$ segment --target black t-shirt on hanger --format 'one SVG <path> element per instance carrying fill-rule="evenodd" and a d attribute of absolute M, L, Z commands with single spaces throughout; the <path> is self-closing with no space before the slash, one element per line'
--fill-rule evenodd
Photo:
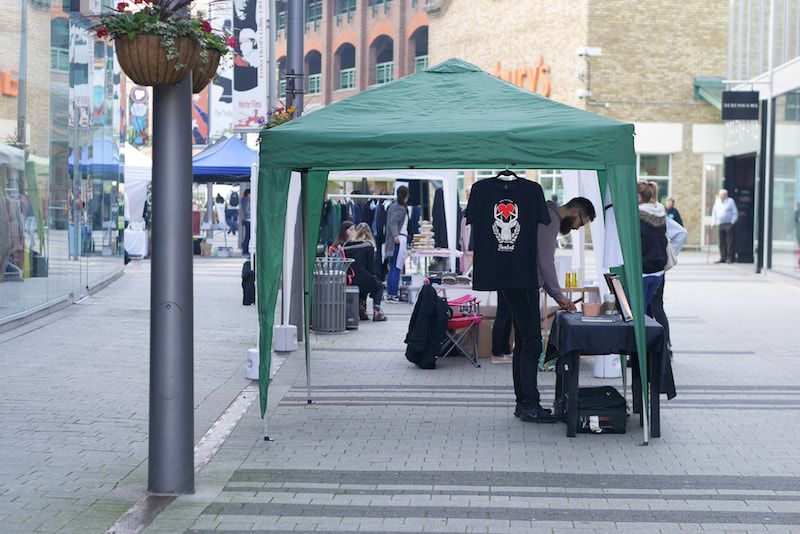
<path fill-rule="evenodd" d="M 471 225 L 474 238 L 474 251 L 473 286 L 474 290 L 522 289 L 538 289 L 537 270 L 537 237 L 539 224 L 549 224 L 550 218 L 541 185 L 522 178 L 510 181 L 493 178 L 476 182 L 472 188 L 465 214 L 467 223 Z"/>

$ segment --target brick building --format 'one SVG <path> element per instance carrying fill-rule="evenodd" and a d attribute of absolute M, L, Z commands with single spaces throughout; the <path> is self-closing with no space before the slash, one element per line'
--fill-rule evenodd
<path fill-rule="evenodd" d="M 425 9 L 430 0 L 305 0 L 305 73 L 308 78 L 308 91 L 305 98 L 305 107 L 309 110 L 341 100 L 373 86 L 388 82 L 428 67 L 428 16 Z M 285 76 L 287 44 L 286 37 L 286 8 L 278 6 L 276 57 L 279 69 L 279 80 Z M 284 92 L 282 85 L 279 94 L 282 99 Z"/>
<path fill-rule="evenodd" d="M 676 0 L 576 0 L 567 2 L 496 0 L 435 0 L 428 6 L 431 65 L 456 55 L 512 83 L 574 107 L 635 124 L 639 177 L 659 182 L 662 197 L 673 196 L 689 232 L 689 244 L 699 244 L 707 238 L 702 216 L 709 214 L 722 169 L 722 127 L 715 92 L 725 71 L 727 60 L 728 3 L 723 0 L 704 2 L 680 2 Z M 547 191 L 557 193 L 559 178 L 557 173 L 541 173 L 539 177 Z"/>
<path fill-rule="evenodd" d="M 51 10 L 49 5 L 41 2 L 30 2 L 26 12 L 27 51 L 27 61 L 25 90 L 27 103 L 25 112 L 26 126 L 26 142 L 31 153 L 41 157 L 48 157 L 50 152 L 51 44 Z M 21 16 L 20 2 L 11 2 L 3 6 L 3 25 L 0 31 L 0 76 L 0 143 L 6 143 L 17 135 L 17 121 L 19 89 L 20 32 Z"/>

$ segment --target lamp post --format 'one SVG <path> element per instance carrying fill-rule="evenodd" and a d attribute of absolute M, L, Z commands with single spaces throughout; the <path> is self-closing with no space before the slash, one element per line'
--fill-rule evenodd
<path fill-rule="evenodd" d="M 193 348 L 192 154 L 191 115 L 192 73 L 175 86 L 155 86 L 153 90 L 153 121 L 152 222 L 153 248 L 151 264 L 149 440 L 148 491 L 160 494 L 194 493 Z"/>

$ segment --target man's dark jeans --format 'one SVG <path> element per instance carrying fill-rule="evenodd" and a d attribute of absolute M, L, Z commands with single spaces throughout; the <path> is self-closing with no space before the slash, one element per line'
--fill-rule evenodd
<path fill-rule="evenodd" d="M 502 356 L 511 353 L 510 344 L 510 338 L 512 323 L 511 315 L 509 307 L 503 298 L 498 298 L 498 303 L 496 315 L 492 330 L 492 356 Z"/>
<path fill-rule="evenodd" d="M 538 363 L 542 348 L 541 330 L 538 289 L 511 289 L 499 291 L 499 296 L 504 299 L 510 310 L 515 332 L 515 345 L 513 355 L 513 377 L 514 387 L 517 404 L 525 410 L 534 409 L 539 406 L 540 396 L 537 387 Z"/>
<path fill-rule="evenodd" d="M 249 254 L 250 230 L 250 220 L 242 220 L 243 229 L 243 233 L 242 250 L 243 254 Z"/>

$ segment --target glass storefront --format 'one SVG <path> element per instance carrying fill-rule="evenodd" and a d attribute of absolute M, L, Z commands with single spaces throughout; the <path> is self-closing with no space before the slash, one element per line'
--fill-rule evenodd
<path fill-rule="evenodd" d="M 90 15 L 99 13 L 103 2 L 28 1 L 0 2 L 0 18 L 4 21 L 0 34 L 0 167 L 0 323 L 39 306 L 70 296 L 77 299 L 86 295 L 90 287 L 123 268 L 120 218 L 122 214 L 123 164 L 119 154 L 124 132 L 124 88 L 111 43 L 96 42 L 87 30 Z M 80 5 L 83 9 L 74 11 L 70 7 Z"/>
<path fill-rule="evenodd" d="M 800 275 L 800 90 L 777 97 L 775 101 L 775 115 L 774 176 L 772 202 L 772 266 L 774 270 L 796 275 Z"/>

